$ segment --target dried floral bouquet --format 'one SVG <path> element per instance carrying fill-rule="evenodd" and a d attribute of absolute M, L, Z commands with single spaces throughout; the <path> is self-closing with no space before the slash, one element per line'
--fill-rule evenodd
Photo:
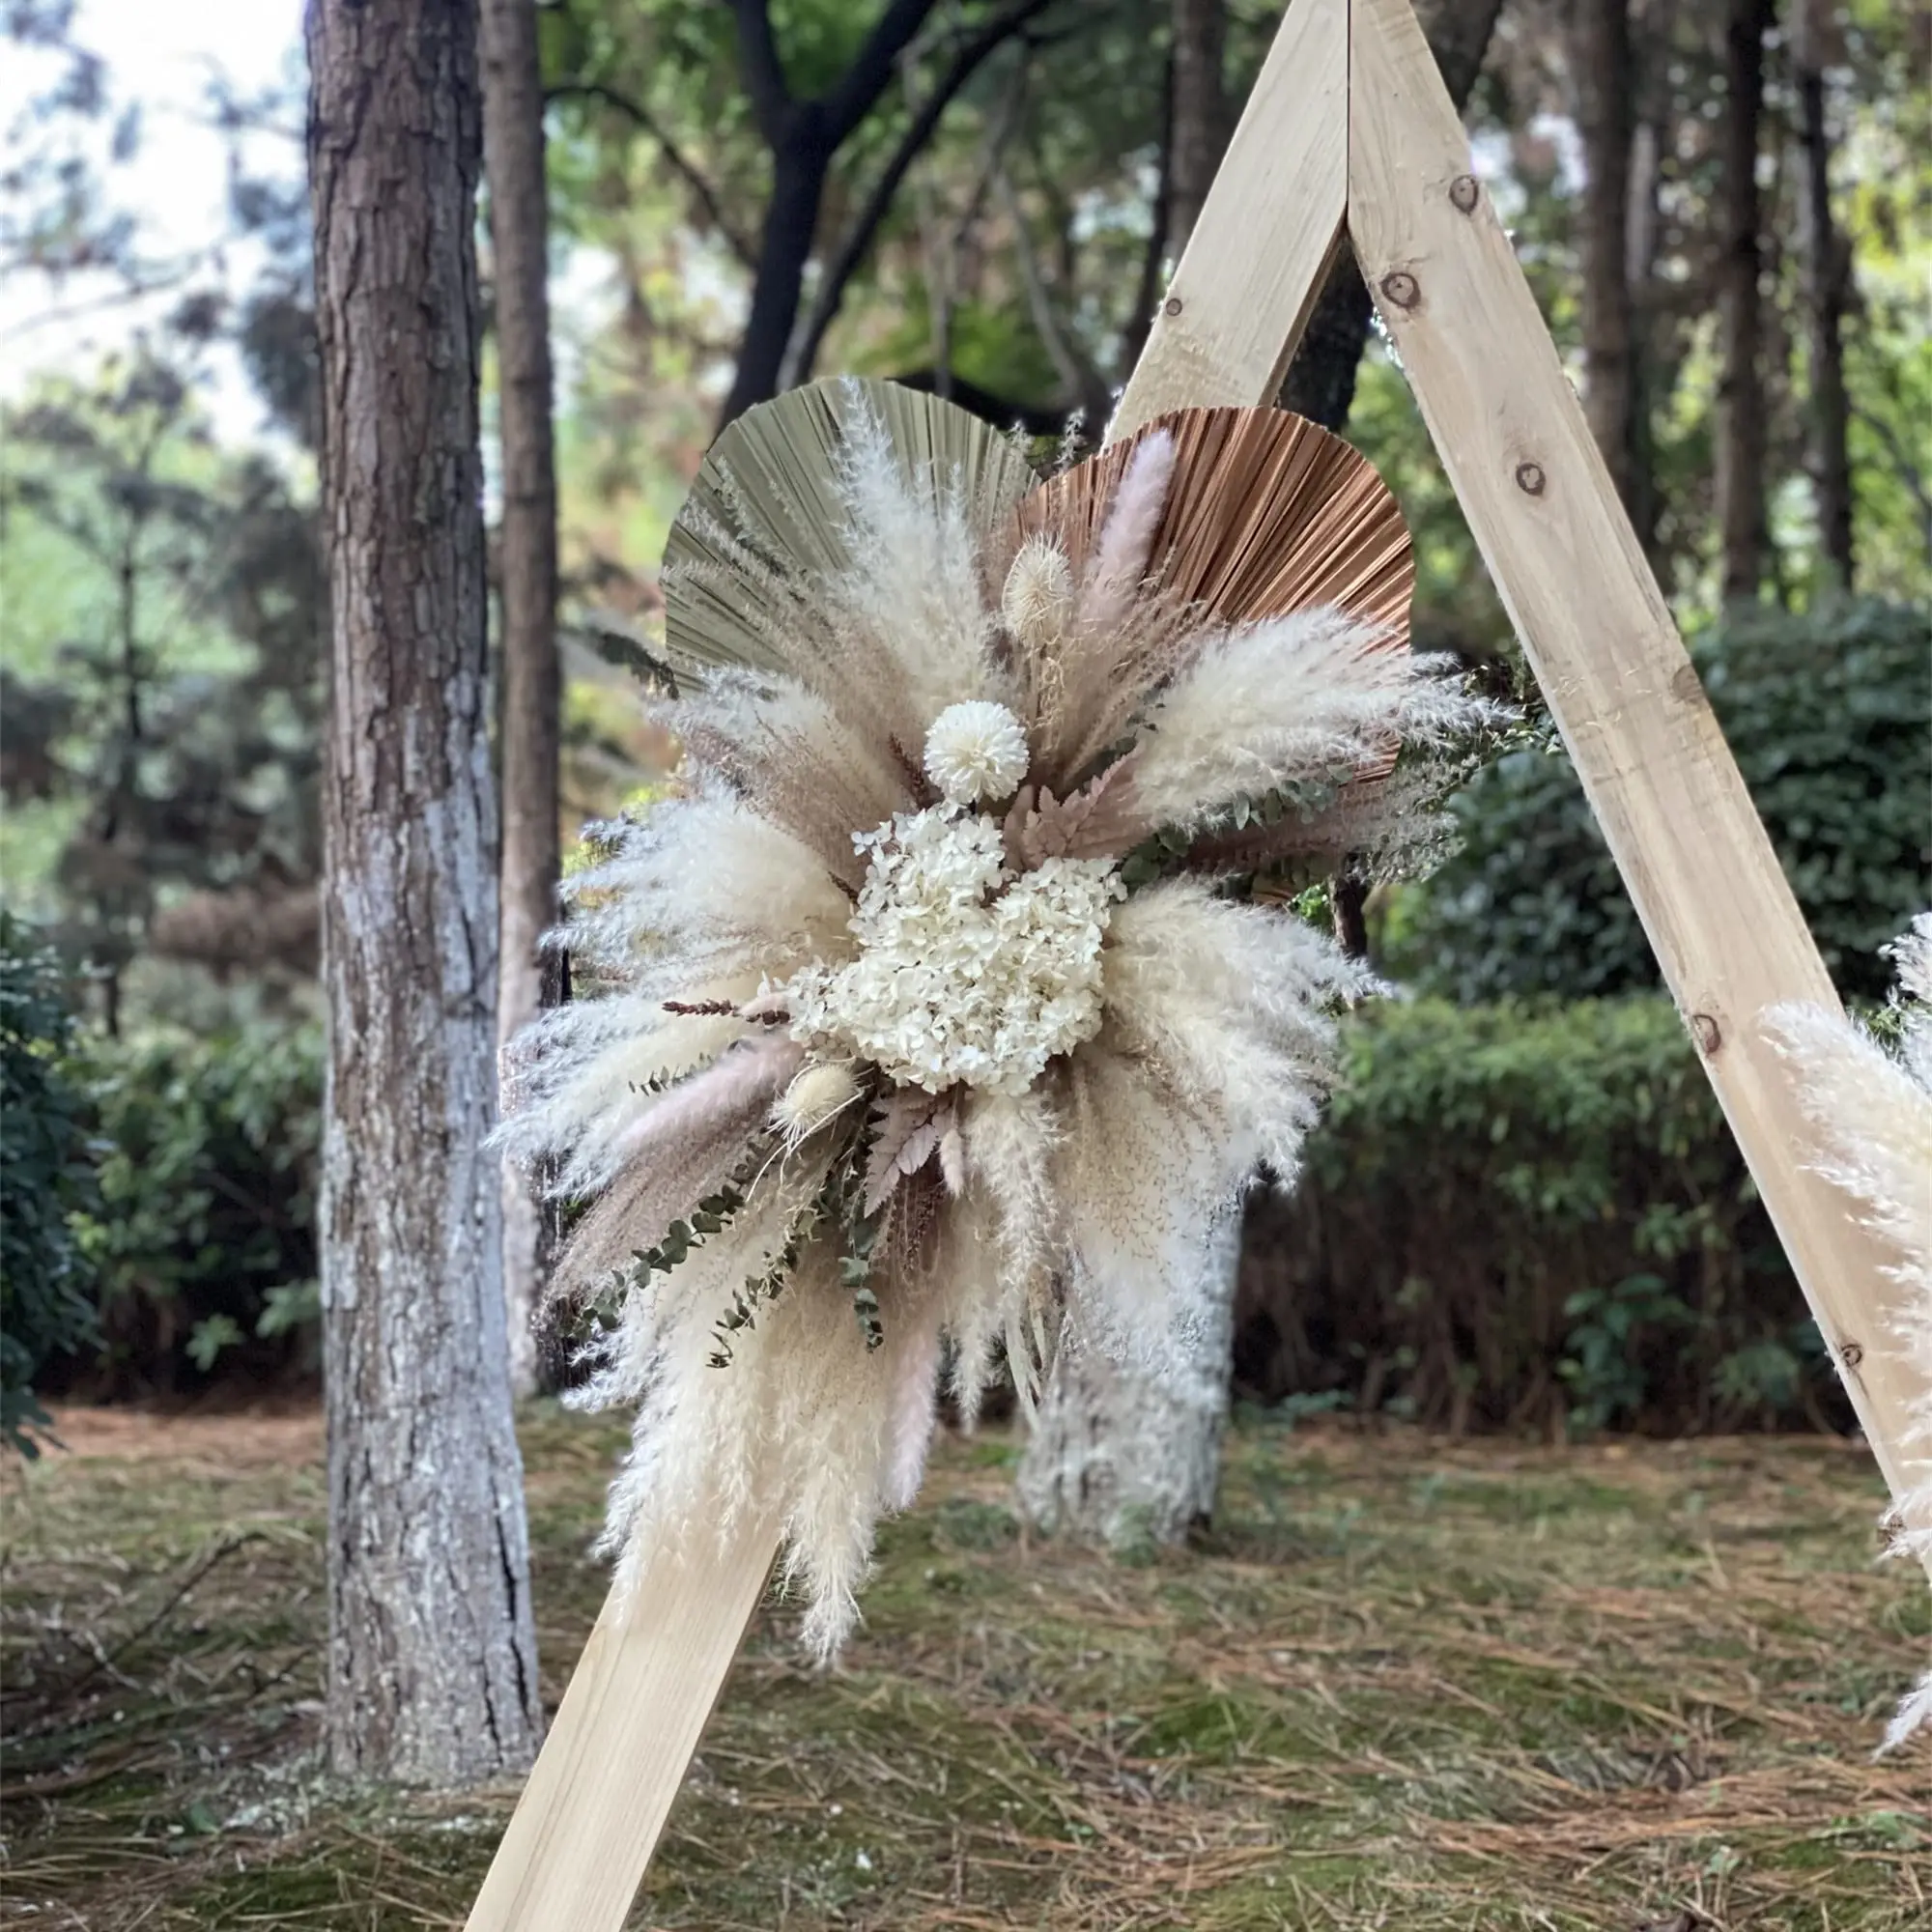
<path fill-rule="evenodd" d="M 1368 988 L 1364 972 L 1284 902 L 1314 878 L 1412 866 L 1436 838 L 1431 804 L 1487 708 L 1406 646 L 1411 554 L 1395 503 L 1363 458 L 1325 432 L 1281 412 L 1184 411 L 1040 483 L 1013 444 L 940 400 L 849 381 L 797 391 L 751 412 L 720 438 L 672 533 L 665 576 L 669 720 L 685 750 L 683 795 L 600 832 L 604 860 L 575 879 L 564 942 L 600 992 L 545 1017 L 510 1056 L 506 1141 L 572 1200 L 593 1199 L 562 1255 L 557 1288 L 600 1310 L 585 1403 L 636 1405 L 634 1449 L 613 1490 L 607 1543 L 627 1557 L 751 1517 L 782 1534 L 813 1644 L 829 1652 L 850 1628 L 878 1514 L 909 1502 L 919 1483 L 944 1363 L 970 1413 L 1000 1350 L 1028 1396 L 1070 1311 L 1104 1347 L 1155 1363 L 1195 1313 L 1170 1293 L 1261 1164 L 1289 1178 L 1328 1076 L 1334 1007 Z"/>

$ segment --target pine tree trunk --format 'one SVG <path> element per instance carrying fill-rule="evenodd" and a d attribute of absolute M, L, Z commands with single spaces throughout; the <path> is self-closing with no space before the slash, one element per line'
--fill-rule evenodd
<path fill-rule="evenodd" d="M 548 284 L 548 230 L 542 88 L 534 0 L 483 0 L 480 13 L 486 173 L 489 189 L 498 375 L 502 506 L 499 550 L 502 680 L 499 729 L 502 814 L 498 1040 L 505 1043 L 535 1016 L 541 1003 L 540 940 L 554 920 L 559 867 L 558 785 L 560 680 L 555 629 L 557 549 Z M 522 1396 L 534 1392 L 539 1379 L 534 1323 L 546 1264 L 543 1217 L 524 1177 L 506 1163 L 503 1175 L 503 1266 L 513 1389 Z"/>
<path fill-rule="evenodd" d="M 1849 261 L 1834 220 L 1831 187 L 1832 152 L 1825 73 L 1836 36 L 1831 0 L 1800 0 L 1794 19 L 1793 44 L 1804 156 L 1805 243 L 1811 462 L 1822 553 L 1840 587 L 1851 587 L 1855 562 L 1854 515 L 1849 455 L 1849 402 L 1845 377 L 1843 332 Z"/>
<path fill-rule="evenodd" d="M 1645 474 L 1636 312 L 1629 274 L 1631 188 L 1635 124 L 1634 66 L 1628 0 L 1578 0 L 1571 42 L 1577 126 L 1586 160 L 1579 235 L 1585 412 L 1618 495 L 1640 528 L 1643 525 L 1639 500 Z"/>
<path fill-rule="evenodd" d="M 480 130 L 473 10 L 460 0 L 312 0 L 307 27 L 325 528 L 331 590 L 330 707 L 325 768 L 324 980 L 330 1015 L 320 1235 L 329 1487 L 327 1747 L 339 1773 L 441 1785 L 489 1776 L 528 1763 L 540 1730 L 522 1474 L 511 1411 L 499 1252 L 499 1164 L 483 1145 L 495 1113 L 496 843 L 488 736 L 484 544 L 477 414 L 478 301 L 472 230 Z"/>
<path fill-rule="evenodd" d="M 1225 0 L 1174 0 L 1172 22 L 1172 68 L 1165 249 L 1175 261 L 1183 252 L 1233 130 L 1224 78 L 1227 17 Z"/>
<path fill-rule="evenodd" d="M 1763 99 L 1763 39 L 1772 17 L 1772 0 L 1729 0 L 1725 33 L 1726 111 L 1725 115 L 1719 320 L 1721 370 L 1717 410 L 1716 492 L 1720 541 L 1722 596 L 1725 602 L 1756 600 L 1768 556 L 1765 405 L 1760 365 L 1762 327 L 1760 202 L 1756 175 Z"/>
<path fill-rule="evenodd" d="M 1069 1326 L 1054 1364 L 1018 1473 L 1018 1495 L 1027 1521 L 1041 1532 L 1117 1548 L 1175 1543 L 1212 1512 L 1217 1486 L 1220 1440 L 1227 1413 L 1236 1280 L 1240 1255 L 1240 1216 L 1229 1217 L 1203 1251 L 1200 1264 L 1208 1293 L 1186 1298 L 1210 1310 L 1210 1318 L 1157 1374 L 1125 1369 Z"/>

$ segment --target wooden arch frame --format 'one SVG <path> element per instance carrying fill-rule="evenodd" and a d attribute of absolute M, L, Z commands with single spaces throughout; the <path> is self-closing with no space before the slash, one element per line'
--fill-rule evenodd
<path fill-rule="evenodd" d="M 1112 425 L 1114 439 L 1172 408 L 1272 402 L 1341 239 L 1347 233 L 1444 464 L 1659 960 L 1895 1498 L 1928 1474 L 1912 1411 L 1927 1395 L 1889 1338 L 1894 1309 L 1877 1248 L 1805 1161 L 1808 1136 L 1786 1072 L 1756 1025 L 1765 1008 L 1795 999 L 1835 1009 L 1838 1001 L 1616 494 L 1507 238 L 1470 164 L 1468 142 L 1406 0 L 1292 0 Z M 649 1574 L 629 1615 L 607 1602 L 468 1922 L 469 1932 L 617 1932 L 771 1569 L 777 1528 L 749 1525 L 716 1563 L 661 1561 Z"/>

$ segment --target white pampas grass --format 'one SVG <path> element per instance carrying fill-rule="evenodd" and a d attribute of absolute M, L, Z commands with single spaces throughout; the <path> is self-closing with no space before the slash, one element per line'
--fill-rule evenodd
<path fill-rule="evenodd" d="M 1891 949 L 1899 970 L 1898 1039 L 1889 1053 L 1869 1029 L 1815 1007 L 1794 1004 L 1772 1009 L 1762 1017 L 1766 1033 L 1794 1067 L 1802 1102 L 1821 1137 L 1818 1171 L 1852 1198 L 1861 1220 L 1882 1239 L 1893 1258 L 1885 1271 L 1900 1290 L 1890 1344 L 1908 1358 L 1919 1386 L 1932 1389 L 1932 913 L 1927 913 Z M 1918 1404 L 1910 1439 L 1899 1447 L 1914 1473 L 1908 1492 L 1896 1499 L 1892 1550 L 1924 1559 L 1932 1553 L 1932 1396 Z M 1932 1719 L 1932 1671 L 1901 1704 L 1881 1747 L 1889 1751 Z"/>
<path fill-rule="evenodd" d="M 1151 823 L 1196 827 L 1237 793 L 1255 796 L 1295 781 L 1316 781 L 1385 759 L 1393 745 L 1430 746 L 1468 734 L 1496 719 L 1495 708 L 1464 695 L 1442 675 L 1447 663 L 1380 647 L 1379 633 L 1331 609 L 1297 612 L 1221 634 L 1207 643 L 1152 706 L 1133 775 L 1136 805 Z"/>

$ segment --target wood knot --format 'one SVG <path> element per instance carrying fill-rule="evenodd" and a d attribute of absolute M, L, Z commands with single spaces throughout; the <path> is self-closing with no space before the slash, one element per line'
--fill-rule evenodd
<path fill-rule="evenodd" d="M 1182 298 L 1171 295 L 1165 301 L 1163 305 L 1164 313 L 1171 317 L 1179 315 L 1182 311 L 1183 305 Z"/>
<path fill-rule="evenodd" d="M 1406 310 L 1414 309 L 1420 298 L 1419 283 L 1413 274 L 1406 271 L 1397 270 L 1384 278 L 1379 285 L 1379 292 L 1396 307 Z"/>
<path fill-rule="evenodd" d="M 1480 194 L 1480 187 L 1475 176 L 1465 173 L 1456 177 L 1450 185 L 1449 193 L 1453 205 L 1463 214 L 1472 213 L 1477 206 Z"/>
<path fill-rule="evenodd" d="M 1546 473 L 1541 466 L 1532 461 L 1524 461 L 1518 466 L 1515 474 L 1515 480 L 1519 488 L 1530 497 L 1541 497 L 1547 486 Z"/>
<path fill-rule="evenodd" d="M 1721 1030 L 1716 1018 L 1709 1013 L 1697 1012 L 1691 1016 L 1691 1029 L 1700 1051 L 1708 1056 L 1716 1053 L 1722 1043 Z"/>
<path fill-rule="evenodd" d="M 1846 1371 L 1856 1371 L 1862 1361 L 1864 1350 L 1861 1343 L 1854 1339 L 1842 1343 L 1839 1350 L 1839 1360 Z"/>

